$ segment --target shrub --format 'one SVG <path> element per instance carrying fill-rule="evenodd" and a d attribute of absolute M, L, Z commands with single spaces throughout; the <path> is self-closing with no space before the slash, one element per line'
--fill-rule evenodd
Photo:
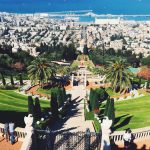
<path fill-rule="evenodd" d="M 22 75 L 23 74 L 19 73 L 19 77 L 20 85 L 23 85 L 23 82 Z"/>
<path fill-rule="evenodd" d="M 28 96 L 28 114 L 32 114 L 34 117 L 34 105 L 33 100 L 31 96 Z"/>
<path fill-rule="evenodd" d="M 62 105 L 63 107 L 64 99 L 62 92 L 64 92 L 59 88 L 58 87 L 57 93 L 57 97 L 58 107 L 60 108 Z"/>
<path fill-rule="evenodd" d="M 12 74 L 10 77 L 12 87 L 13 85 L 14 87 L 14 82 Z"/>
<path fill-rule="evenodd" d="M 150 87 L 150 77 L 147 82 L 146 89 L 149 89 Z"/>
<path fill-rule="evenodd" d="M 99 108 L 99 101 L 98 100 L 99 96 L 97 92 L 94 92 L 92 100 L 92 110 L 98 110 Z"/>
<path fill-rule="evenodd" d="M 39 124 L 36 123 L 34 127 L 36 129 L 45 130 L 48 125 L 49 125 L 51 118 L 47 118 L 49 119 L 46 119 L 42 121 L 40 119 Z"/>
<path fill-rule="evenodd" d="M 41 117 L 41 113 L 42 115 L 40 103 L 38 96 L 37 98 L 36 96 L 35 101 L 34 112 L 35 120 L 39 120 Z"/>
<path fill-rule="evenodd" d="M 58 117 L 58 107 L 57 96 L 55 92 L 51 91 L 51 98 L 50 105 L 52 113 L 52 114 L 54 117 Z"/>
<path fill-rule="evenodd" d="M 5 90 L 13 90 L 17 89 L 17 87 L 10 85 L 6 85 L 4 86 L 0 86 L 0 89 Z"/>
<path fill-rule="evenodd" d="M 97 99 L 101 102 L 102 102 L 108 98 L 109 96 L 107 92 L 106 93 L 105 88 L 98 88 L 100 89 L 96 89 L 96 93 L 97 92 L 99 96 L 98 95 L 99 99 Z"/>
<path fill-rule="evenodd" d="M 94 122 L 93 123 L 96 133 L 100 133 L 101 129 L 101 127 L 99 121 L 95 118 L 94 117 Z"/>
<path fill-rule="evenodd" d="M 84 109 L 85 116 L 85 120 L 93 120 L 94 119 L 94 115 L 93 112 L 89 112 L 85 109 L 87 108 Z"/>
<path fill-rule="evenodd" d="M 64 87 L 60 89 L 62 90 L 62 97 L 64 103 L 67 99 L 66 91 Z"/>
<path fill-rule="evenodd" d="M 3 74 L 1 72 L 2 81 L 4 87 L 6 85 L 6 81 Z"/>
<path fill-rule="evenodd" d="M 92 104 L 94 91 L 93 89 L 90 90 L 89 101 L 89 108 L 91 112 L 92 109 Z"/>
<path fill-rule="evenodd" d="M 114 103 L 114 99 L 107 99 L 106 106 L 105 107 L 104 116 L 107 116 L 110 120 L 114 121 L 115 117 L 115 112 Z"/>

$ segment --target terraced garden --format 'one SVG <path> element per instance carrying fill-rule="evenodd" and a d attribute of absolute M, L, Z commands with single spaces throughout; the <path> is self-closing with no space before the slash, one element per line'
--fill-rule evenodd
<path fill-rule="evenodd" d="M 148 126 L 150 126 L 150 94 L 146 93 L 145 96 L 141 97 L 131 100 L 124 101 L 120 102 L 115 102 L 116 116 L 116 118 L 115 129 L 120 130 L 122 130 L 128 128 L 128 127 L 133 128 L 140 128 Z"/>
<path fill-rule="evenodd" d="M 112 130 L 123 130 L 127 128 L 136 129 L 136 128 L 140 128 L 148 126 L 150 126 L 150 94 L 146 93 L 145 93 L 143 97 L 135 98 L 131 100 L 121 101 L 115 102 L 115 117 L 114 129 Z M 86 119 L 89 120 L 94 120 L 94 117 L 93 112 L 89 112 L 88 114 L 85 110 L 86 115 Z M 101 111 L 100 111 L 102 114 L 105 107 L 105 104 L 102 104 L 100 108 Z"/>
<path fill-rule="evenodd" d="M 11 120 L 15 122 L 16 124 L 16 126 L 24 126 L 24 122 L 23 120 L 25 115 L 27 115 L 28 108 L 27 104 L 28 105 L 27 97 L 17 93 L 15 91 L 11 90 L 0 90 L 0 122 L 4 123 Z M 47 108 L 50 106 L 49 101 L 40 100 L 40 102 L 42 109 Z"/>

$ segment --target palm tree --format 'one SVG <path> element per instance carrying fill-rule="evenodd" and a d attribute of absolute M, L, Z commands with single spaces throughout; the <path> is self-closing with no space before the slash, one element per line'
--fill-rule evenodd
<path fill-rule="evenodd" d="M 130 76 L 131 78 L 131 73 L 128 68 L 127 63 L 126 64 L 125 60 L 121 59 L 117 59 L 117 60 L 114 61 L 116 62 L 111 62 L 107 70 L 106 80 L 110 81 L 113 89 L 114 91 L 118 91 L 119 88 L 119 92 L 125 91 L 126 90 L 130 88 L 131 87 L 131 83 Z"/>
<path fill-rule="evenodd" d="M 47 83 L 49 79 L 54 73 L 54 69 L 52 65 L 44 58 L 41 58 L 37 57 L 36 59 L 32 61 L 30 66 L 27 67 L 28 73 L 28 75 L 30 79 L 32 82 L 32 83 L 36 84 L 37 82 L 38 81 L 42 88 L 45 82 Z"/>

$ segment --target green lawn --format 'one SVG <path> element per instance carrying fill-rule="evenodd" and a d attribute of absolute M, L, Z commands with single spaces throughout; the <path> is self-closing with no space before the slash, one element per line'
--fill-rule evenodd
<path fill-rule="evenodd" d="M 44 89 L 40 88 L 36 91 L 38 91 L 38 93 L 43 94 L 51 94 L 51 89 Z"/>
<path fill-rule="evenodd" d="M 110 97 L 116 96 L 120 96 L 120 93 L 117 93 L 112 90 L 112 88 L 106 88 L 106 92 L 108 93 Z"/>
<path fill-rule="evenodd" d="M 28 108 L 27 103 L 28 105 L 27 97 L 20 94 L 17 94 L 15 91 L 11 90 L 0 90 L 0 122 L 1 122 L 5 123 L 4 122 L 12 120 L 13 121 L 18 125 L 16 126 L 24 126 L 24 122 L 23 119 L 25 115 L 27 115 Z M 44 108 L 48 108 L 50 105 L 49 101 L 40 100 L 41 107 Z"/>
<path fill-rule="evenodd" d="M 145 96 L 138 98 L 130 100 L 119 102 L 115 102 L 116 116 L 116 118 L 115 129 L 120 130 L 122 130 L 129 127 L 130 128 L 139 128 L 143 127 L 150 126 L 150 94 L 145 94 Z"/>

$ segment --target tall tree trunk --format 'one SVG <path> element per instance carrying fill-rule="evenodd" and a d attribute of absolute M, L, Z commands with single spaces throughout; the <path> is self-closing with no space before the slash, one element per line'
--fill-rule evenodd
<path fill-rule="evenodd" d="M 2 81 L 4 87 L 6 85 L 6 81 L 4 77 L 3 73 L 1 73 Z"/>
<path fill-rule="evenodd" d="M 13 75 L 10 76 L 11 84 L 13 87 L 14 85 Z"/>
<path fill-rule="evenodd" d="M 20 72 L 19 75 L 20 85 L 24 85 L 23 84 L 22 74 Z"/>

